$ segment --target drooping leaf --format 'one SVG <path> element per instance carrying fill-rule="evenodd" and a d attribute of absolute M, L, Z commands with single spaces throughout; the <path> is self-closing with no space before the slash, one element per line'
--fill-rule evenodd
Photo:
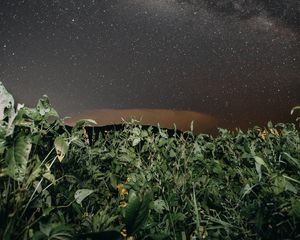
<path fill-rule="evenodd" d="M 18 136 L 13 144 L 13 145 L 8 148 L 6 153 L 5 160 L 7 165 L 7 169 L 6 170 L 7 174 L 15 180 L 17 181 L 21 181 L 23 180 L 26 173 L 27 165 L 31 149 L 32 143 L 31 145 L 31 140 L 29 137 L 25 136 Z"/>
<path fill-rule="evenodd" d="M 79 120 L 75 123 L 74 130 L 87 126 L 92 126 L 97 124 L 98 123 L 94 120 L 90 119 L 81 119 Z"/>
<path fill-rule="evenodd" d="M 264 166 L 268 169 L 268 166 L 267 165 L 263 159 L 257 156 L 254 157 L 254 158 L 257 163 Z"/>
<path fill-rule="evenodd" d="M 88 196 L 94 192 L 95 192 L 95 190 L 87 189 L 80 189 L 76 191 L 74 196 L 75 200 L 78 204 L 81 204 L 84 199 L 88 197 Z"/>
<path fill-rule="evenodd" d="M 45 172 L 47 173 L 43 174 L 43 177 L 48 180 L 54 185 L 56 184 L 56 180 L 54 175 L 49 172 Z"/>
<path fill-rule="evenodd" d="M 267 165 L 264 160 L 261 157 L 255 156 L 254 155 L 255 163 L 256 170 L 259 176 L 259 180 L 261 180 L 262 174 L 261 170 L 261 166 L 264 166 L 269 172 L 269 169 Z"/>
<path fill-rule="evenodd" d="M 295 113 L 293 112 L 300 110 L 300 106 L 297 106 L 293 107 L 290 113 L 291 115 Z"/>
<path fill-rule="evenodd" d="M 58 160 L 61 162 L 64 158 L 67 153 L 69 148 L 69 144 L 66 139 L 62 136 L 58 136 L 55 140 L 54 143 L 57 156 Z"/>

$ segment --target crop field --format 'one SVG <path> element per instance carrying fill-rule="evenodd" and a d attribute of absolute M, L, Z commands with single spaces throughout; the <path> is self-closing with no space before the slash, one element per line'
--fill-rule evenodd
<path fill-rule="evenodd" d="M 155 240 L 172 239 L 182 240 L 189 239 L 300 239 L 300 137 L 297 123 L 282 123 L 274 125 L 270 122 L 264 127 L 254 127 L 248 131 L 219 129 L 218 135 L 214 137 L 203 134 L 195 135 L 192 130 L 187 132 L 170 134 L 164 129 L 145 128 L 135 121 L 124 123 L 123 129 L 104 132 L 97 135 L 92 132 L 88 135 L 85 127 L 93 125 L 94 120 L 79 120 L 72 129 L 66 127 L 45 96 L 40 99 L 34 109 L 21 105 L 15 106 L 13 98 L 1 84 L 0 93 L 0 239 L 6 240 L 15 239 L 59 239 L 151 239 Z"/>

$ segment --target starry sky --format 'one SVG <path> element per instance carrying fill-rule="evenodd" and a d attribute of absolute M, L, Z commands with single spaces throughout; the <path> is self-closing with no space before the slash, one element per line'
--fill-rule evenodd
<path fill-rule="evenodd" d="M 245 127 L 267 123 L 268 119 L 277 122 L 294 120 L 289 114 L 291 108 L 300 103 L 300 27 L 297 22 L 287 23 L 263 11 L 245 18 L 240 17 L 235 14 L 224 14 L 205 4 L 195 4 L 191 1 L 164 0 L 24 0 L 2 0 L 0 4 L 0 79 L 18 101 L 32 107 L 43 94 L 47 94 L 50 100 L 61 116 L 74 115 L 93 109 L 126 109 L 135 108 L 166 109 L 194 111 L 208 114 L 219 120 L 219 127 Z"/>

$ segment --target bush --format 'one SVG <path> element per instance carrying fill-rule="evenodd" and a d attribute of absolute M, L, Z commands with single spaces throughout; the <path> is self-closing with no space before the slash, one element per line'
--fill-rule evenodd
<path fill-rule="evenodd" d="M 73 129 L 66 129 L 56 112 L 50 105 L 46 96 L 39 101 L 36 108 L 28 108 L 19 105 L 15 110 L 12 96 L 1 85 L 0 112 L 0 239 L 205 239 L 300 239 L 300 200 L 299 195 L 300 177 L 300 135 L 294 124 L 279 124 L 274 126 L 270 123 L 264 128 L 255 127 L 245 132 L 238 130 L 233 132 L 220 128 L 218 136 L 214 137 L 205 134 L 195 135 L 191 132 L 169 134 L 163 129 L 144 128 L 134 121 L 124 124 L 123 130 L 114 130 L 88 137 L 85 126 L 95 123 L 90 120 L 79 121 Z"/>

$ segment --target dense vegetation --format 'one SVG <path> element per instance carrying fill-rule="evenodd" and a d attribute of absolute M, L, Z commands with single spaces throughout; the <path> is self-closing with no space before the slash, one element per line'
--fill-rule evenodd
<path fill-rule="evenodd" d="M 245 132 L 220 129 L 218 136 L 214 138 L 208 135 L 194 135 L 191 131 L 184 134 L 175 133 L 170 136 L 164 129 L 143 128 L 134 121 L 124 125 L 124 129 L 88 136 L 85 127 L 94 122 L 90 120 L 81 120 L 71 131 L 65 127 L 55 111 L 49 104 L 47 97 L 40 99 L 35 109 L 19 105 L 15 110 L 13 98 L 1 84 L 0 92 L 0 239 L 158 239 L 300 239 L 300 198 L 299 194 L 300 180 L 300 139 L 299 132 L 294 124 L 280 124 L 273 126 L 270 122 L 266 128 L 255 127 Z"/>

